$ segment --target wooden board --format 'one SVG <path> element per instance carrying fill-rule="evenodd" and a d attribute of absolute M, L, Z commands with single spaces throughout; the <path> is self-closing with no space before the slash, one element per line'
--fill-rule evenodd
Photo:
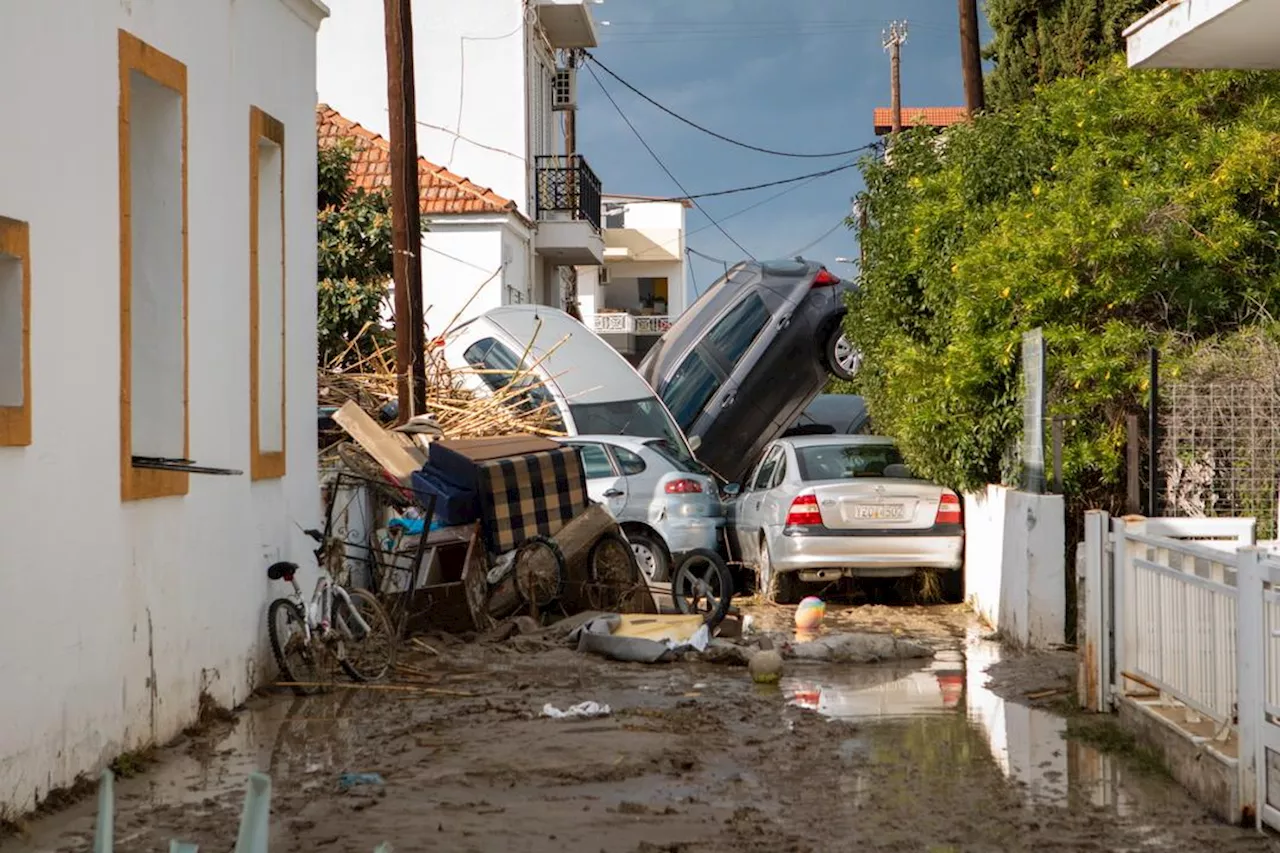
<path fill-rule="evenodd" d="M 414 458 L 402 441 L 406 436 L 386 431 L 352 401 L 348 401 L 332 416 L 334 421 L 379 464 L 402 484 L 407 484 L 411 475 L 422 467 L 422 463 Z"/>

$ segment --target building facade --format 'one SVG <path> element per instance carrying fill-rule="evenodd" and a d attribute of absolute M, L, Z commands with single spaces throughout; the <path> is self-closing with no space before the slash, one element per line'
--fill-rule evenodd
<path fill-rule="evenodd" d="M 469 217 L 428 215 L 430 234 L 424 245 L 424 303 L 431 332 L 437 335 L 455 315 L 464 320 L 490 306 L 524 300 L 559 306 L 576 301 L 575 267 L 604 262 L 599 180 L 581 153 L 567 150 L 563 117 L 576 107 L 576 72 L 569 68 L 571 53 L 598 44 L 590 0 L 418 0 L 413 5 L 415 81 L 419 153 L 426 162 L 512 202 L 527 235 L 514 237 L 507 223 L 480 211 Z M 332 14 L 320 31 L 318 77 L 319 99 L 350 120 L 385 138 L 388 132 L 385 44 L 381 4 L 364 0 L 331 0 Z M 471 283 L 487 281 L 460 316 L 457 309 L 476 289 Z"/>
<path fill-rule="evenodd" d="M 604 200 L 604 265 L 578 268 L 577 278 L 583 320 L 635 364 L 693 300 L 688 291 L 685 227 L 688 201 L 605 195 Z"/>
<path fill-rule="evenodd" d="M 1272 0 L 1170 0 L 1136 22 L 1125 31 L 1129 65 L 1134 68 L 1228 69 L 1268 70 L 1280 68 L 1280 5 Z"/>
<path fill-rule="evenodd" d="M 8 127 L 40 130 L 7 135 L 0 170 L 0 511 L 0 710 L 0 812 L 23 811 L 84 773 L 92 774 L 122 752 L 170 739 L 195 720 L 203 692 L 225 706 L 236 706 L 270 670 L 265 624 L 269 562 L 287 558 L 306 566 L 311 551 L 300 531 L 321 517 L 316 465 L 316 168 L 314 126 L 316 32 L 327 10 L 318 0 L 168 0 L 162 3 L 0 1 L 0 105 Z"/>

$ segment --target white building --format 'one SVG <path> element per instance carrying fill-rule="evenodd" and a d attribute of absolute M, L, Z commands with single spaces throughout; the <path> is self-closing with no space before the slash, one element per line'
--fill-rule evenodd
<path fill-rule="evenodd" d="M 225 705 L 240 704 L 269 669 L 265 625 L 269 562 L 289 558 L 305 566 L 311 553 L 297 525 L 313 526 L 321 516 L 316 466 L 316 278 L 315 39 L 326 8 L 316 0 L 175 0 L 136 2 L 0 0 L 0 108 L 7 127 L 0 167 L 0 600 L 0 812 L 22 810 L 127 750 L 171 739 L 194 720 L 202 691 Z M 183 460 L 244 473 L 175 471 Z"/>
<path fill-rule="evenodd" d="M 526 300 L 559 306 L 574 294 L 573 270 L 576 265 L 604 263 L 599 181 L 581 154 L 567 156 L 563 122 L 565 108 L 576 106 L 576 83 L 570 83 L 573 72 L 560 75 L 562 86 L 556 87 L 557 69 L 567 66 L 567 52 L 597 46 L 590 0 L 417 0 L 413 4 L 415 83 L 419 155 L 431 166 L 514 204 L 515 217 L 495 217 L 490 210 L 430 214 L 423 266 L 424 299 L 433 333 L 459 313 L 480 282 L 493 277 L 461 315 L 464 319 L 494 305 Z M 320 30 L 317 78 L 320 100 L 350 120 L 385 138 L 388 134 L 385 45 L 382 4 L 371 0 L 331 0 L 332 16 Z"/>
<path fill-rule="evenodd" d="M 578 287 L 583 319 L 630 360 L 637 362 L 692 301 L 688 288 L 685 239 L 686 213 L 691 201 L 648 199 L 640 196 L 604 196 L 604 265 L 578 268 Z"/>
<path fill-rule="evenodd" d="M 1143 17 L 1125 31 L 1129 65 L 1135 68 L 1231 69 L 1280 69 L 1280 3 L 1275 0 L 1170 0 Z"/>

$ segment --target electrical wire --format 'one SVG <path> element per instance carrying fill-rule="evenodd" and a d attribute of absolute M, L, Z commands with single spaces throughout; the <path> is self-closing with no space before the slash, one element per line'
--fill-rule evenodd
<path fill-rule="evenodd" d="M 749 150 L 781 157 L 818 159 L 847 156 L 867 150 L 879 144 L 873 143 L 842 151 L 821 153 L 805 153 L 785 152 L 745 143 L 712 130 L 679 114 L 650 97 L 622 78 L 597 59 L 592 53 L 584 51 L 584 55 L 593 65 L 597 66 L 626 88 L 650 104 L 687 125 L 724 142 Z M 594 71 L 588 66 L 594 76 Z"/>
<path fill-rule="evenodd" d="M 846 224 L 847 217 L 844 217 L 828 230 L 820 236 L 801 248 L 789 253 L 786 257 L 793 257 L 802 256 L 804 252 L 812 248 L 837 231 L 838 229 Z"/>
<path fill-rule="evenodd" d="M 679 189 L 685 194 L 682 198 L 689 198 L 688 192 L 645 139 L 622 109 L 595 72 L 594 68 L 589 65 L 587 69 L 601 90 L 622 119 L 653 159 Z M 697 200 L 690 199 L 696 208 L 732 243 L 747 256 L 755 260 L 754 255 L 729 234 L 727 230 L 709 214 Z"/>
<path fill-rule="evenodd" d="M 741 187 L 695 194 L 684 196 L 656 199 L 652 201 L 667 202 L 672 202 L 685 200 L 692 201 L 697 199 L 718 197 L 774 187 L 823 177 L 841 172 L 858 166 L 858 162 L 852 162 L 828 169 L 789 178 Z"/>

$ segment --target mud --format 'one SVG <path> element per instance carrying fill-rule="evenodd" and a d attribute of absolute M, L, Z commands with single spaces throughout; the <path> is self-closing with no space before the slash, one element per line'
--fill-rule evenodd
<path fill-rule="evenodd" d="M 118 785 L 117 851 L 164 850 L 174 836 L 213 851 L 233 848 L 246 773 L 262 769 L 273 777 L 273 851 L 369 851 L 384 839 L 402 851 L 756 851 L 1114 851 L 1118 850 L 1259 851 L 1278 849 L 1267 837 L 1218 824 L 1170 781 L 1066 738 L 1063 719 L 999 697 L 986 670 L 1001 659 L 958 608 L 862 608 L 833 611 L 828 627 L 920 637 L 938 650 L 934 660 L 874 666 L 791 664 L 779 686 L 757 687 L 742 669 L 704 664 L 622 665 L 539 644 L 432 645 L 440 654 L 421 652 L 412 665 L 432 674 L 435 692 L 343 690 L 311 699 L 257 698 L 231 723 L 214 723 L 162 752 L 151 771 Z M 91 801 L 33 823 L 28 838 L 0 845 L 0 852 L 90 849 L 93 809 Z M 612 716 L 579 722 L 538 717 L 545 702 L 562 708 L 586 699 L 611 705 Z M 340 790 L 339 776 L 349 772 L 379 773 L 385 782 Z M 1040 685 L 1006 668 L 1002 691 L 1011 697 Z M 753 613 L 764 623 L 787 615 L 766 608 Z"/>

